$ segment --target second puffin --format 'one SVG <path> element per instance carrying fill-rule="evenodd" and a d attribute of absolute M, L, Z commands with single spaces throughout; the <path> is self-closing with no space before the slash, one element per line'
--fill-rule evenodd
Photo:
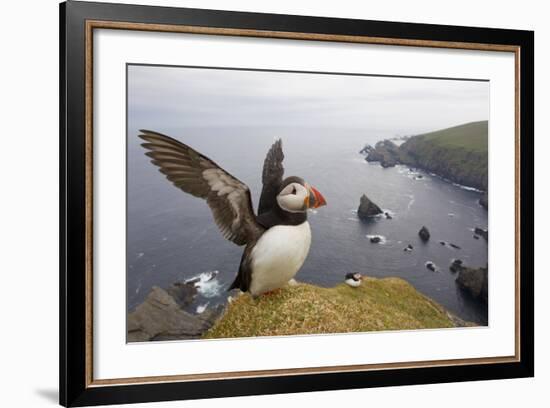
<path fill-rule="evenodd" d="M 282 143 L 280 139 L 272 145 L 265 158 L 262 175 L 263 186 L 256 217 L 253 208 L 249 187 L 224 170 L 213 161 L 186 145 L 170 137 L 153 131 L 141 130 L 140 137 L 146 142 L 141 145 L 148 150 L 146 154 L 173 185 L 194 196 L 205 199 L 211 210 L 216 224 L 225 238 L 240 246 L 246 244 L 237 276 L 229 289 L 238 288 L 244 292 L 248 291 L 254 297 L 280 288 L 296 275 L 307 257 L 311 242 L 311 232 L 307 217 L 307 210 L 327 204 L 320 192 L 301 178 L 293 176 L 283 179 L 284 173 Z"/>

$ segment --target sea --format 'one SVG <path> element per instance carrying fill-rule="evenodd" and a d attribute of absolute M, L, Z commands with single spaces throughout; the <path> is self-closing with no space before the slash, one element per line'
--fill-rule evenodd
<path fill-rule="evenodd" d="M 308 213 L 312 234 L 311 250 L 303 266 L 296 276 L 298 281 L 329 287 L 342 283 L 345 275 L 351 272 L 379 278 L 400 277 L 462 319 L 482 325 L 488 324 L 488 306 L 466 294 L 455 284 L 456 274 L 448 270 L 453 259 L 461 259 L 466 266 L 477 267 L 486 266 L 488 259 L 488 244 L 483 238 L 475 239 L 473 229 L 489 227 L 487 213 L 478 203 L 481 193 L 471 187 L 454 184 L 435 175 L 401 165 L 384 169 L 377 163 L 368 163 L 359 152 L 365 145 L 396 136 L 367 129 L 266 128 L 254 127 L 219 128 L 206 126 L 199 128 L 161 128 L 151 129 L 170 135 L 196 149 L 249 186 L 255 209 L 261 192 L 261 174 L 264 158 L 271 144 L 280 137 L 283 141 L 285 176 L 299 175 L 322 193 L 328 205 Z M 218 231 L 206 202 L 186 194 L 169 183 L 145 155 L 138 136 L 138 129 L 129 128 L 127 140 L 127 310 L 131 311 L 143 301 L 153 286 L 166 287 L 177 281 L 200 279 L 198 298 L 195 307 L 197 314 L 209 307 L 225 303 L 230 295 L 227 290 L 237 273 L 243 249 L 224 239 Z M 364 222 L 357 215 L 360 198 L 364 193 L 392 217 L 380 216 Z M 425 225 L 432 236 L 426 244 L 421 241 L 417 232 Z M 428 262 L 435 264 L 435 272 L 425 267 Z M 372 243 L 370 238 L 376 236 L 381 238 L 380 243 Z M 410 251 L 404 250 L 409 244 L 414 248 Z"/>

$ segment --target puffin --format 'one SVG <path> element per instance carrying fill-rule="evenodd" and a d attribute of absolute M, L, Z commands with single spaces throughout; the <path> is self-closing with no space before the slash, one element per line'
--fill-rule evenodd
<path fill-rule="evenodd" d="M 292 176 L 284 178 L 282 140 L 278 139 L 271 146 L 264 161 L 262 173 L 262 189 L 256 216 L 254 211 L 249 187 L 204 155 L 185 144 L 169 136 L 149 130 L 140 130 L 139 137 L 145 141 L 140 145 L 146 149 L 146 154 L 157 168 L 174 186 L 191 195 L 205 200 L 212 213 L 214 221 L 224 238 L 244 248 L 238 272 L 228 290 L 237 289 L 251 294 L 254 298 L 274 291 L 284 286 L 294 278 L 306 259 L 311 245 L 311 231 L 306 212 L 326 205 L 326 200 L 320 192 L 300 177 Z"/>
<path fill-rule="evenodd" d="M 357 273 L 347 273 L 345 277 L 345 283 L 350 286 L 353 287 L 358 287 L 361 285 L 362 281 L 363 278 L 361 274 Z"/>

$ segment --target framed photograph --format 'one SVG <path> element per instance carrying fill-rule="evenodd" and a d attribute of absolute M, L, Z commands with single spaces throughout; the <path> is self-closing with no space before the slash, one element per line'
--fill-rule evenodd
<path fill-rule="evenodd" d="M 61 195 L 60 346 L 60 404 L 77 406 L 358 388 L 534 376 L 533 156 L 534 32 L 525 31 L 67 1 L 60 6 L 60 170 Z"/>

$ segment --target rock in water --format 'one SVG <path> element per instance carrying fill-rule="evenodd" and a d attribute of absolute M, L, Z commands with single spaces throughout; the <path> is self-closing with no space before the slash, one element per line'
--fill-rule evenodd
<path fill-rule="evenodd" d="M 488 210 L 488 193 L 486 192 L 485 191 L 481 197 L 480 196 L 479 203 L 480 205 L 487 210 Z"/>
<path fill-rule="evenodd" d="M 392 219 L 393 217 L 387 212 L 385 212 L 385 215 L 386 219 Z"/>
<path fill-rule="evenodd" d="M 474 231 L 475 234 L 482 237 L 487 241 L 488 241 L 488 230 L 485 230 L 481 228 L 477 227 L 476 227 Z"/>
<path fill-rule="evenodd" d="M 146 300 L 128 315 L 127 326 L 128 333 L 127 342 L 158 340 L 190 339 L 199 338 L 204 332 L 210 328 L 224 308 L 207 309 L 200 316 L 189 313 L 182 309 L 182 304 L 187 304 L 188 299 L 183 299 L 184 293 L 174 285 L 169 288 L 169 292 L 158 287 L 153 287 Z"/>
<path fill-rule="evenodd" d="M 373 148 L 370 144 L 366 144 L 359 152 L 361 154 L 363 154 L 368 155 L 373 149 Z"/>
<path fill-rule="evenodd" d="M 380 162 L 381 166 L 385 168 L 395 166 L 399 161 L 399 149 L 397 145 L 390 140 L 385 140 L 375 143 L 377 144 L 373 147 L 369 145 L 365 146 L 360 152 L 366 154 L 365 160 L 369 162 Z"/>
<path fill-rule="evenodd" d="M 364 194 L 360 197 L 360 203 L 357 214 L 361 218 L 367 218 L 383 213 L 379 206 L 374 203 Z"/>
<path fill-rule="evenodd" d="M 452 272 L 457 272 L 462 269 L 462 267 L 463 261 L 459 259 L 454 259 L 451 264 L 449 268 Z"/>
<path fill-rule="evenodd" d="M 463 290 L 467 292 L 475 298 L 487 303 L 488 299 L 488 268 L 470 268 L 461 266 L 459 273 L 456 279 L 456 284 Z"/>
<path fill-rule="evenodd" d="M 371 237 L 370 240 L 371 243 L 380 243 L 381 241 L 381 237 L 375 236 L 373 237 Z"/>
<path fill-rule="evenodd" d="M 429 261 L 425 264 L 427 268 L 428 269 L 434 272 L 436 271 L 436 267 L 434 263 L 430 261 Z"/>
<path fill-rule="evenodd" d="M 426 229 L 428 228 L 424 226 L 419 230 L 418 234 L 421 239 L 425 242 L 429 240 L 430 238 L 430 234 L 428 229 Z"/>

